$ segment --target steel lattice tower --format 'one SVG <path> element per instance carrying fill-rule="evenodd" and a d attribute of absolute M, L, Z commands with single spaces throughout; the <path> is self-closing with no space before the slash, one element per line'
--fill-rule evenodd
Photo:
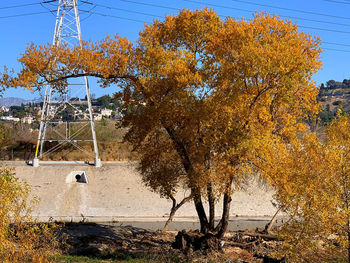
<path fill-rule="evenodd" d="M 69 144 L 86 153 L 90 158 L 94 158 L 94 165 L 97 167 L 101 166 L 95 132 L 89 85 L 87 77 L 82 77 L 79 83 L 69 83 L 67 90 L 64 94 L 56 94 L 50 85 L 46 86 L 44 101 L 41 114 L 41 118 L 37 144 L 33 166 L 38 166 L 44 156 L 54 152 Z M 77 0 L 58 0 L 57 14 L 53 42 L 53 46 L 66 45 L 73 47 L 77 45 L 82 46 L 81 40 L 81 31 L 77 4 Z M 81 112 L 77 105 L 87 105 L 87 108 L 84 114 L 84 118 L 76 119 L 75 112 Z M 75 114 L 73 118 L 67 113 L 68 109 Z M 85 95 L 85 99 L 79 100 L 79 96 Z M 93 149 L 93 153 L 86 148 L 87 144 L 89 149 Z"/>

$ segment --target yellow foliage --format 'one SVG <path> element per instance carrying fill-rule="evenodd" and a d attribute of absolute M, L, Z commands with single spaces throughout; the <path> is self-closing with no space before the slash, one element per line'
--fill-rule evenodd
<path fill-rule="evenodd" d="M 56 235 L 54 231 L 56 227 L 54 224 L 49 225 L 45 224 L 34 223 L 29 215 L 31 204 L 27 202 L 29 193 L 29 186 L 16 180 L 11 169 L 7 167 L 0 169 L 0 257 L 0 261 L 9 263 L 22 262 L 52 262 L 58 252 L 58 243 Z"/>
<path fill-rule="evenodd" d="M 350 250 L 350 191 L 350 116 L 338 116 L 327 128 L 327 140 L 323 142 L 312 133 L 304 135 L 300 140 L 295 139 L 291 144 L 276 144 L 271 147 L 265 147 L 264 154 L 259 156 L 264 160 L 259 161 L 260 170 L 276 189 L 275 197 L 279 206 L 290 218 L 279 233 L 283 243 L 277 254 L 287 257 L 287 262 L 321 262 L 338 258 L 347 257 Z M 274 162 L 266 162 L 267 159 L 274 159 Z"/>
<path fill-rule="evenodd" d="M 174 194 L 179 187 L 190 189 L 200 219 L 203 233 L 208 229 L 202 199 L 207 199 L 210 204 L 223 195 L 225 208 L 222 220 L 224 231 L 230 200 L 232 182 L 238 185 L 243 175 L 249 172 L 252 163 L 258 163 L 263 155 L 269 157 L 268 151 L 284 149 L 278 145 L 292 142 L 305 129 L 300 122 L 304 118 L 317 112 L 318 106 L 316 100 L 317 88 L 310 78 L 320 67 L 319 55 L 321 51 L 319 39 L 298 31 L 297 25 L 273 15 L 257 14 L 250 20 L 228 18 L 224 21 L 211 9 L 194 10 L 183 10 L 176 15 L 167 16 L 164 21 L 156 20 L 141 31 L 138 41 L 134 45 L 120 36 L 108 37 L 97 43 L 85 42 L 82 48 L 75 48 L 31 45 L 20 59 L 23 68 L 16 76 L 4 72 L 0 78 L 0 86 L 16 86 L 39 87 L 49 82 L 59 91 L 64 90 L 68 78 L 85 75 L 98 77 L 103 87 L 113 84 L 119 85 L 122 89 L 121 96 L 124 102 L 123 107 L 128 114 L 124 117 L 122 125 L 128 129 L 124 139 L 132 145 L 141 158 L 140 167 L 145 183 L 162 195 Z M 52 57 L 57 62 L 53 66 Z M 267 159 L 268 164 L 274 159 Z"/>

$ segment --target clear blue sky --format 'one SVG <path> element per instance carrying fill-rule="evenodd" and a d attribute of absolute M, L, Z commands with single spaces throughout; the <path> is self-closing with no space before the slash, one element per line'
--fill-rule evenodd
<path fill-rule="evenodd" d="M 177 9 L 187 8 L 192 9 L 207 7 L 212 7 L 220 16 L 227 16 L 251 18 L 253 11 L 265 11 L 279 15 L 283 18 L 289 18 L 300 26 L 300 30 L 319 36 L 323 42 L 322 47 L 324 51 L 321 57 L 323 64 L 322 70 L 313 77 L 318 85 L 330 79 L 341 81 L 346 78 L 350 78 L 350 0 L 272 0 L 179 0 L 175 1 L 163 0 L 85 0 L 98 5 L 88 13 L 93 6 L 78 0 L 83 40 L 99 40 L 108 34 L 113 35 L 117 33 L 133 41 L 137 39 L 139 31 L 143 28 L 144 23 L 151 23 L 154 18 L 162 19 L 165 15 L 177 13 Z M 33 42 L 40 45 L 52 42 L 55 20 L 55 16 L 46 9 L 55 10 L 55 3 L 40 5 L 41 0 L 15 0 L 7 1 L 1 0 L 0 5 L 0 29 L 1 35 L 0 66 L 6 65 L 10 68 L 20 69 L 17 60 L 26 48 L 26 43 Z M 33 94 L 22 89 L 12 89 L 5 92 L 3 97 L 18 97 L 28 99 L 39 97 L 39 94 Z M 91 90 L 98 96 L 116 91 L 118 87 L 113 87 L 104 90 L 96 86 L 96 82 L 92 81 Z M 4 8 L 18 5 L 28 5 L 16 8 Z M 44 12 L 40 14 L 21 16 L 23 14 L 37 13 Z M 108 6 L 116 9 L 106 8 L 101 6 Z"/>

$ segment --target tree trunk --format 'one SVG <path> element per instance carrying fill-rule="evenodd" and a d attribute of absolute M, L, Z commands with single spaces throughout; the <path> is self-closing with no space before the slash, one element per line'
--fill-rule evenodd
<path fill-rule="evenodd" d="M 275 213 L 270 221 L 265 227 L 265 232 L 269 234 L 273 226 L 277 219 L 277 217 L 280 212 L 282 208 L 280 207 Z"/>
<path fill-rule="evenodd" d="M 162 125 L 163 125 L 174 144 L 177 152 L 179 155 L 182 161 L 183 166 L 185 170 L 189 177 L 193 176 L 194 171 L 191 163 L 189 155 L 184 144 L 184 143 L 177 139 L 174 133 L 174 129 L 166 125 L 162 119 L 161 121 Z M 201 232 L 205 234 L 208 232 L 208 221 L 204 208 L 201 198 L 201 195 L 200 190 L 196 189 L 196 187 L 192 186 L 190 186 L 195 206 L 199 220 L 200 220 Z"/>
<path fill-rule="evenodd" d="M 224 234 L 227 230 L 229 218 L 230 209 L 230 205 L 232 200 L 231 195 L 232 185 L 233 177 L 230 177 L 229 183 L 227 185 L 226 193 L 224 194 L 223 205 L 223 210 L 222 217 L 216 229 L 217 232 L 216 237 L 221 238 L 222 238 Z"/>
<path fill-rule="evenodd" d="M 209 183 L 207 187 L 208 200 L 209 204 L 209 229 L 210 231 L 214 231 L 215 221 L 215 200 L 213 194 L 212 187 L 212 183 Z"/>
<path fill-rule="evenodd" d="M 24 153 L 23 160 L 26 160 L 27 153 L 28 149 L 28 145 L 29 144 L 25 143 L 25 149 Z"/>
<path fill-rule="evenodd" d="M 194 202 L 198 217 L 200 221 L 200 232 L 204 234 L 207 234 L 209 227 L 209 225 L 207 217 L 201 198 L 200 193 L 199 194 L 196 190 L 197 194 L 196 192 L 193 196 Z"/>
<path fill-rule="evenodd" d="M 189 196 L 184 198 L 179 204 L 177 204 L 176 199 L 171 195 L 169 195 L 169 197 L 172 201 L 173 202 L 171 210 L 169 217 L 164 226 L 162 230 L 162 232 L 163 232 L 167 231 L 169 226 L 172 221 L 174 216 L 178 209 L 192 198 L 192 195 Z"/>
<path fill-rule="evenodd" d="M 223 210 L 220 227 L 219 226 L 218 231 L 216 235 L 218 238 L 222 238 L 224 234 L 227 230 L 229 218 L 230 206 L 232 200 L 230 192 L 224 194 L 223 206 Z"/>

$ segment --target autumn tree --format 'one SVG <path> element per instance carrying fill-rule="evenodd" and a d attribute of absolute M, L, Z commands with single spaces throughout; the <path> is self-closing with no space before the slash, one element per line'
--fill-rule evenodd
<path fill-rule="evenodd" d="M 179 188 L 188 188 L 200 221 L 202 234 L 212 233 L 221 238 L 227 228 L 233 186 L 239 183 L 241 177 L 251 169 L 254 158 L 277 138 L 285 143 L 303 128 L 299 122 L 306 116 L 316 112 L 318 107 L 315 98 L 318 91 L 310 77 L 320 68 L 319 53 L 319 39 L 298 31 L 298 26 L 272 15 L 257 14 L 250 20 L 228 18 L 223 20 L 211 10 L 203 9 L 194 11 L 184 10 L 175 15 L 168 16 L 162 21 L 156 20 L 141 31 L 138 41 L 134 44 L 118 36 L 95 43 L 85 42 L 82 47 L 75 48 L 31 45 L 19 60 L 23 69 L 15 75 L 5 70 L 1 76 L 0 85 L 6 87 L 23 87 L 39 89 L 49 82 L 59 91 L 65 90 L 69 78 L 84 76 L 99 77 L 102 88 L 117 83 L 122 89 L 120 96 L 124 102 L 123 107 L 128 113 L 123 119 L 122 126 L 130 128 L 124 138 L 140 155 L 140 170 L 145 183 L 164 196 L 174 196 Z M 219 224 L 215 225 L 215 205 L 222 201 L 222 212 Z M 208 216 L 204 207 L 207 201 L 209 209 Z"/>
<path fill-rule="evenodd" d="M 55 256 L 59 254 L 59 245 L 56 232 L 53 230 L 57 227 L 53 225 L 50 227 L 46 224 L 35 223 L 30 214 L 33 204 L 29 198 L 30 189 L 28 185 L 17 180 L 14 176 L 14 171 L 7 167 L 1 167 L 0 170 L 0 232 L 0 261 L 9 263 L 18 262 L 54 262 Z"/>
<path fill-rule="evenodd" d="M 264 173 L 276 190 L 275 197 L 276 201 L 289 219 L 283 226 L 279 234 L 283 242 L 278 251 L 279 256 L 284 257 L 290 262 L 324 262 L 335 261 L 340 258 L 347 258 L 350 263 L 350 212 L 349 208 L 350 196 L 350 159 L 349 155 L 350 149 L 350 116 L 338 116 L 327 128 L 327 135 L 325 141 L 320 140 L 314 133 L 306 134 L 299 140 L 295 140 L 289 144 L 274 146 L 279 148 L 278 152 L 271 147 L 261 158 L 275 158 L 275 163 L 268 165 L 261 160 L 260 172 Z"/>

